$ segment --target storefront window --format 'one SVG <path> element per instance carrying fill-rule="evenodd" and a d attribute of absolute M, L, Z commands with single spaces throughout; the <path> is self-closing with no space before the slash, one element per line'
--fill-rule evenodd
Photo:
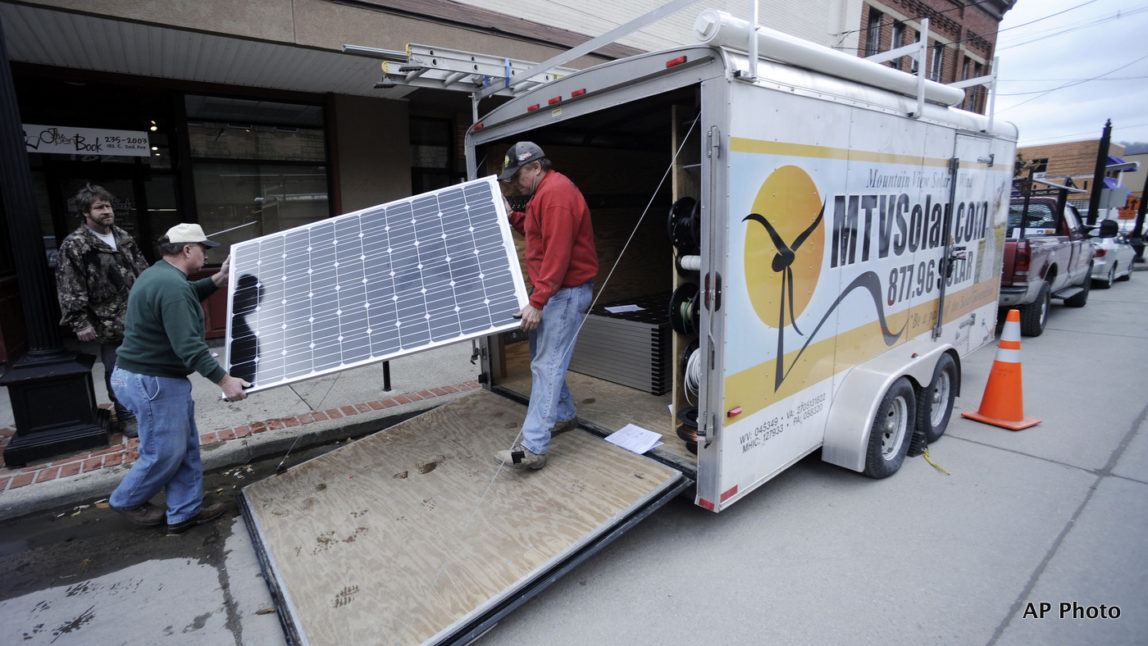
<path fill-rule="evenodd" d="M 211 252 L 211 263 L 221 262 L 229 253 L 232 244 L 330 217 L 325 135 L 322 125 L 322 107 L 316 106 L 198 96 L 187 96 L 188 131 L 198 218 L 206 233 L 222 245 Z"/>
<path fill-rule="evenodd" d="M 188 129 L 192 157 L 200 158 L 264 160 L 304 161 L 322 162 L 326 159 L 324 135 L 322 129 L 211 122 L 191 122 Z"/>
<path fill-rule="evenodd" d="M 452 123 L 446 119 L 419 117 L 410 117 L 410 147 L 412 182 L 413 193 L 422 193 L 451 185 L 456 181 L 452 168 Z"/>
<path fill-rule="evenodd" d="M 302 165 L 212 162 L 194 164 L 194 175 L 199 221 L 205 232 L 221 244 L 219 248 L 212 250 L 211 262 L 221 262 L 230 252 L 230 245 L 235 243 L 309 223 L 328 217 L 326 166 L 320 165 Z"/>
<path fill-rule="evenodd" d="M 141 228 L 146 227 L 147 235 L 137 239 L 144 254 L 149 258 L 155 257 L 155 242 L 169 229 L 182 221 L 179 213 L 175 177 L 168 175 L 156 175 L 145 179 L 144 184 L 147 209 L 145 217 L 141 218 Z"/>

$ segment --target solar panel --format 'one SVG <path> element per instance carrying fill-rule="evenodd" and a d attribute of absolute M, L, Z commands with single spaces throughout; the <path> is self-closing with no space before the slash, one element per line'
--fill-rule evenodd
<path fill-rule="evenodd" d="M 493 176 L 364 209 L 232 245 L 229 284 L 226 365 L 231 375 L 248 380 L 259 390 L 518 327 L 519 321 L 512 318 L 528 301 L 501 194 Z"/>

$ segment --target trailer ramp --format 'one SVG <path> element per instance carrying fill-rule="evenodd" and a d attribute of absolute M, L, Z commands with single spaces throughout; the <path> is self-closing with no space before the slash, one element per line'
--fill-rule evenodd
<path fill-rule="evenodd" d="M 482 390 L 244 488 L 240 501 L 289 640 L 305 644 L 406 644 L 466 642 L 691 484 L 682 474 L 653 460 L 624 451 L 586 432 L 577 430 L 557 436 L 551 443 L 547 468 L 525 474 L 497 466 L 492 453 L 511 444 L 526 414 L 524 405 Z"/>

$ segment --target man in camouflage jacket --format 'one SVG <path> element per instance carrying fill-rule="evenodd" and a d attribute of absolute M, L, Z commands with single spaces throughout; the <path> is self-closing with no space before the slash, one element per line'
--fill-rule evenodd
<path fill-rule="evenodd" d="M 109 381 L 115 365 L 116 349 L 123 340 L 124 323 L 129 291 L 137 276 L 149 266 L 136 243 L 126 231 L 114 225 L 113 196 L 100 186 L 87 185 L 76 194 L 75 201 L 84 222 L 64 240 L 59 249 L 56 275 L 59 302 L 62 316 L 61 324 L 70 328 L 81 342 L 99 341 L 108 395 L 114 406 L 119 427 L 126 435 L 134 436 L 135 421 L 131 413 L 117 401 Z"/>

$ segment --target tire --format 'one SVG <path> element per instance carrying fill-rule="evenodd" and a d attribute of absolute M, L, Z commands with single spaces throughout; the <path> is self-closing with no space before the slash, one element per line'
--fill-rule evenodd
<path fill-rule="evenodd" d="M 1097 281 L 1097 287 L 1104 289 L 1110 289 L 1113 285 L 1115 281 L 1115 265 L 1113 265 L 1108 272 L 1105 278 Z"/>
<path fill-rule="evenodd" d="M 1091 276 L 1091 266 L 1083 282 L 1080 286 L 1083 291 L 1069 298 L 1065 299 L 1065 304 L 1070 307 L 1079 308 L 1084 307 L 1087 302 L 1091 287 L 1091 279 L 1087 276 Z"/>
<path fill-rule="evenodd" d="M 1134 270 L 1134 264 L 1133 267 L 1130 267 L 1127 273 L 1123 276 L 1115 280 L 1124 281 L 1130 281 L 1132 277 L 1132 274 Z"/>
<path fill-rule="evenodd" d="M 950 354 L 944 353 L 938 359 L 931 382 L 917 394 L 916 429 L 924 435 L 928 444 L 936 442 L 944 433 L 953 411 L 958 382 L 956 363 Z"/>
<path fill-rule="evenodd" d="M 874 418 L 870 432 L 864 473 L 868 476 L 877 479 L 885 478 L 894 474 L 900 469 L 908 451 L 915 424 L 916 405 L 914 388 L 907 378 L 902 377 L 893 383 L 885 394 Z"/>
<path fill-rule="evenodd" d="M 1034 337 L 1042 335 L 1046 325 L 1050 304 L 1050 289 L 1047 282 L 1043 282 L 1039 290 L 1036 301 L 1020 308 L 1021 324 L 1021 331 L 1024 336 Z"/>

